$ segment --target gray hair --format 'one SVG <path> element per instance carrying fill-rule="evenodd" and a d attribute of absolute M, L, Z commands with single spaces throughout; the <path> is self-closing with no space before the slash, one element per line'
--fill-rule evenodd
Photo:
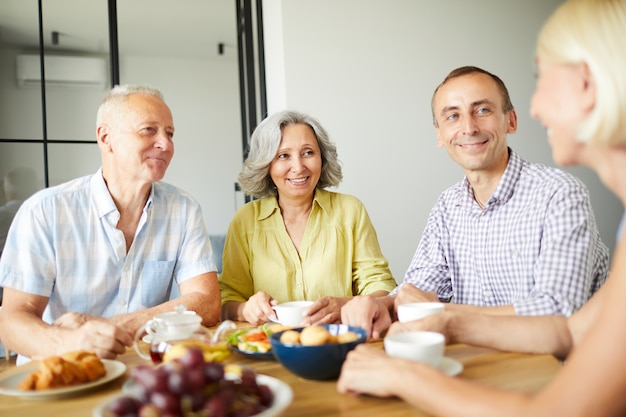
<path fill-rule="evenodd" d="M 277 191 L 269 173 L 271 163 L 275 158 L 282 139 L 283 128 L 288 125 L 295 124 L 304 124 L 310 126 L 314 133 L 321 151 L 322 166 L 321 175 L 316 187 L 323 188 L 337 186 L 343 178 L 342 169 L 337 156 L 337 148 L 330 140 L 326 131 L 316 119 L 308 115 L 294 111 L 286 110 L 274 114 L 263 120 L 254 131 L 251 138 L 249 153 L 243 165 L 243 169 L 238 177 L 238 182 L 243 192 L 256 198 L 261 198 L 273 195 L 277 195 Z"/>
<path fill-rule="evenodd" d="M 139 94 L 150 95 L 156 97 L 162 101 L 164 101 L 164 97 L 159 89 L 146 85 L 117 85 L 110 90 L 101 103 L 98 110 L 96 123 L 99 125 L 103 122 L 104 116 L 121 103 L 129 96 L 135 94 Z"/>

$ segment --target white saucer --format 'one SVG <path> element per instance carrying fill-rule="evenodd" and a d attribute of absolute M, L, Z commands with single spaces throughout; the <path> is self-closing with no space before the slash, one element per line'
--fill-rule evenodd
<path fill-rule="evenodd" d="M 437 368 L 444 373 L 450 376 L 455 376 L 459 374 L 463 371 L 463 363 L 459 362 L 454 359 L 447 357 L 443 357 L 440 363 Z"/>

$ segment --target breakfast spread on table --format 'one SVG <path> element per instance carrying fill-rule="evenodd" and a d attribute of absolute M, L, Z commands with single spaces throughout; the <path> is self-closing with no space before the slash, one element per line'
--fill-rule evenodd
<path fill-rule="evenodd" d="M 323 383 L 317 384 L 315 380 L 328 381 L 337 377 L 302 375 L 287 362 L 288 356 L 300 364 L 311 363 L 313 368 L 320 370 L 335 358 L 325 349 L 339 349 L 349 345 L 350 338 L 359 337 L 358 341 L 363 340 L 363 330 L 343 325 L 330 325 L 287 328 L 273 325 L 248 328 L 244 323 L 245 328 L 233 329 L 227 334 L 250 335 L 266 330 L 270 332 L 271 355 L 276 356 L 275 363 L 259 363 L 257 357 L 243 356 L 233 352 L 223 363 L 223 354 L 234 348 L 223 339 L 217 344 L 196 346 L 197 340 L 175 342 L 163 362 L 156 364 L 149 360 L 143 360 L 131 349 L 118 361 L 102 359 L 107 374 L 93 382 L 57 389 L 37 390 L 37 385 L 29 391 L 19 391 L 16 386 L 25 380 L 36 381 L 47 372 L 62 368 L 65 375 L 74 368 L 65 364 L 56 369 L 53 363 L 74 362 L 96 363 L 97 357 L 92 352 L 76 352 L 24 366 L 0 368 L 0 415 L 91 415 L 95 417 L 180 415 L 185 416 L 277 416 L 290 407 L 287 415 L 357 415 L 371 406 L 370 402 L 356 405 L 355 412 L 345 413 L 345 404 L 355 405 L 354 401 L 332 397 L 336 391 L 331 384 Z M 309 409 L 310 404 L 301 394 L 310 391 L 338 402 L 337 409 L 326 406 Z M 408 410 L 398 402 L 379 404 L 391 410 L 389 415 L 402 416 Z M 543 381 L 557 368 L 543 358 L 540 363 Z M 96 391 L 93 385 L 108 382 L 126 373 L 124 384 L 106 384 L 109 388 Z M 447 375 L 456 375 L 463 370 L 462 363 L 457 371 L 438 368 Z M 290 350 L 285 358 L 278 360 L 282 345 Z M 60 397 L 54 393 L 68 390 L 67 395 Z M 44 361 L 47 365 L 42 369 L 38 368 Z M 504 359 L 495 357 L 497 361 L 504 363 Z M 175 413 L 167 411 L 172 409 L 180 410 Z M 320 355 L 311 351 L 321 350 Z M 511 359 L 507 357 L 506 367 Z M 80 398 L 65 399 L 71 396 Z"/>
<path fill-rule="evenodd" d="M 95 353 L 88 351 L 76 351 L 67 353 L 61 356 L 52 356 L 42 360 L 37 371 L 28 374 L 24 380 L 19 383 L 18 388 L 23 391 L 34 390 L 44 390 L 71 386 L 94 381 L 106 375 L 106 370 L 104 364 Z"/>

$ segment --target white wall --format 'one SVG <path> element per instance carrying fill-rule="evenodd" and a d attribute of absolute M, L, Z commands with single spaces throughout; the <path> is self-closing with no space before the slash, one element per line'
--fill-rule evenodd
<path fill-rule="evenodd" d="M 364 202 L 377 229 L 383 251 L 397 280 L 402 279 L 421 236 L 429 211 L 442 191 L 463 177 L 462 169 L 450 160 L 444 150 L 437 148 L 431 117 L 430 101 L 433 90 L 450 70 L 463 65 L 475 65 L 499 75 L 507 84 L 519 118 L 519 132 L 509 137 L 509 144 L 527 160 L 553 165 L 544 130 L 528 114 L 530 98 L 534 88 L 533 52 L 536 35 L 545 18 L 560 4 L 562 0 L 437 0 L 265 0 L 264 11 L 269 113 L 290 107 L 318 117 L 337 145 L 344 169 L 344 180 L 337 191 L 353 194 Z M 622 208 L 617 199 L 601 185 L 594 174 L 585 169 L 573 169 L 590 189 L 597 221 L 605 243 L 612 249 Z"/>

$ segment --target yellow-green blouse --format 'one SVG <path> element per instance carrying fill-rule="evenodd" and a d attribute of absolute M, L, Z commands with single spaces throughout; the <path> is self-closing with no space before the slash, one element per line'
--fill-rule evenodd
<path fill-rule="evenodd" d="M 249 202 L 239 209 L 230 223 L 224 246 L 222 273 L 220 277 L 221 301 L 245 301 L 258 291 L 265 291 L 279 302 L 302 300 L 314 301 L 324 296 L 339 296 L 366 295 L 380 290 L 391 291 L 397 286 L 379 246 L 376 232 L 363 204 L 353 196 L 317 189 L 315 195 L 313 205 L 300 246 L 300 255 L 296 250 L 286 230 L 276 197 L 270 197 Z"/>

